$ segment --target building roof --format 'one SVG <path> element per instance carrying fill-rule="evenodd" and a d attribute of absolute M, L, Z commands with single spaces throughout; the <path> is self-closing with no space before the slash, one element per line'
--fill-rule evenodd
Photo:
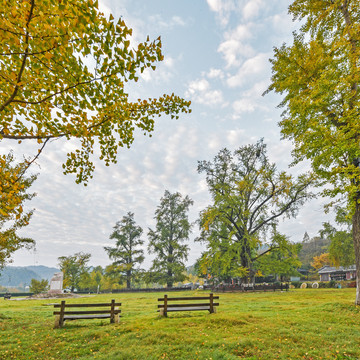
<path fill-rule="evenodd" d="M 318 274 L 335 273 L 352 271 L 356 271 L 356 265 L 352 265 L 347 267 L 338 266 L 340 267 L 332 267 L 327 265 L 318 270 Z"/>

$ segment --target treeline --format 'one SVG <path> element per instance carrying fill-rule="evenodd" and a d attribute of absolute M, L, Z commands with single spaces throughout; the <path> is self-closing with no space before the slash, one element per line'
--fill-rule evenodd
<path fill-rule="evenodd" d="M 197 224 L 200 228 L 200 236 L 194 240 L 203 246 L 203 251 L 193 270 L 195 274 L 213 282 L 234 280 L 244 282 L 254 281 L 255 277 L 263 277 L 274 274 L 282 278 L 296 273 L 301 264 L 298 257 L 301 245 L 291 243 L 285 235 L 280 233 L 277 228 L 279 219 L 296 216 L 300 206 L 314 195 L 309 190 L 312 184 L 312 177 L 306 174 L 296 178 L 282 171 L 278 171 L 275 164 L 269 161 L 266 146 L 261 140 L 256 143 L 244 146 L 232 152 L 223 148 L 212 161 L 199 161 L 198 172 L 204 175 L 212 199 L 210 205 L 200 213 Z M 59 258 L 59 265 L 65 276 L 64 285 L 72 290 L 77 289 L 90 290 L 115 288 L 124 286 L 129 287 L 157 284 L 171 286 L 186 279 L 185 265 L 190 249 L 187 244 L 194 224 L 189 223 L 188 212 L 193 202 L 190 198 L 179 193 L 171 193 L 166 190 L 155 212 L 155 227 L 147 232 L 148 243 L 147 251 L 155 257 L 148 272 L 141 268 L 144 258 L 144 246 L 143 229 L 134 221 L 134 213 L 129 212 L 115 225 L 109 239 L 114 240 L 114 245 L 103 248 L 113 262 L 104 269 L 98 267 L 89 271 L 87 265 L 91 254 L 79 253 L 72 256 Z"/>
<path fill-rule="evenodd" d="M 299 275 L 298 269 L 302 267 L 314 270 L 326 264 L 323 254 L 329 252 L 328 263 L 339 265 L 351 264 L 354 260 L 354 254 L 350 232 L 350 224 L 343 209 L 338 208 L 336 219 L 338 229 L 328 223 L 324 223 L 318 237 L 311 239 L 306 234 L 302 243 L 291 243 L 285 234 L 281 234 L 277 228 L 279 219 L 286 217 L 295 217 L 303 204 L 314 196 L 309 189 L 313 181 L 310 175 L 305 174 L 295 178 L 277 169 L 275 164 L 270 162 L 267 156 L 266 146 L 261 140 L 254 144 L 241 147 L 233 152 L 223 148 L 212 161 L 199 161 L 198 172 L 204 174 L 212 200 L 210 205 L 200 213 L 197 223 L 200 228 L 200 236 L 194 240 L 202 245 L 204 250 L 192 270 L 193 273 L 211 282 L 252 282 L 263 279 L 270 275 L 282 280 L 292 275 Z M 194 224 L 189 223 L 188 212 L 193 202 L 188 196 L 182 196 L 179 192 L 171 193 L 166 190 L 155 212 L 155 228 L 149 228 L 147 234 L 148 242 L 147 251 L 155 256 L 149 271 L 140 268 L 144 260 L 144 246 L 143 229 L 134 221 L 134 213 L 129 212 L 115 225 L 109 239 L 114 240 L 114 246 L 109 246 L 104 248 L 112 263 L 104 269 L 98 267 L 88 271 L 87 265 L 91 254 L 79 253 L 72 256 L 59 258 L 59 265 L 65 276 L 65 286 L 72 290 L 76 289 L 94 291 L 99 288 L 104 289 L 112 289 L 122 287 L 126 284 L 127 288 L 158 284 L 170 287 L 187 279 L 185 265 L 190 249 L 187 244 Z"/>
<path fill-rule="evenodd" d="M 277 229 L 279 219 L 286 217 L 295 217 L 303 204 L 314 196 L 309 189 L 313 181 L 310 175 L 304 174 L 296 178 L 277 169 L 275 164 L 270 162 L 267 156 L 266 146 L 261 140 L 254 144 L 241 147 L 233 152 L 223 148 L 212 161 L 199 161 L 198 172 L 203 173 L 212 199 L 208 207 L 200 212 L 199 218 L 196 224 L 200 227 L 200 235 L 194 240 L 203 246 L 203 252 L 191 270 L 192 274 L 213 283 L 234 281 L 244 283 L 264 280 L 271 276 L 281 280 L 300 275 L 298 268 L 314 271 L 327 264 L 346 265 L 353 264 L 354 254 L 350 230 L 351 226 L 343 209 L 337 208 L 336 224 L 337 228 L 325 222 L 317 237 L 310 239 L 306 233 L 302 243 L 293 243 Z M 194 225 L 188 219 L 189 208 L 193 203 L 189 196 L 184 196 L 177 192 L 171 194 L 167 189 L 154 213 L 155 227 L 147 230 L 147 251 L 155 256 L 149 270 L 145 271 L 141 266 L 144 261 L 144 231 L 135 221 L 133 212 L 129 212 L 116 223 L 110 236 L 110 240 L 114 241 L 114 245 L 103 247 L 112 263 L 108 266 L 91 268 L 88 265 L 91 255 L 83 252 L 68 256 L 59 256 L 59 266 L 64 275 L 64 287 L 72 290 L 91 291 L 138 287 L 151 287 L 159 285 L 171 287 L 186 280 L 189 276 L 185 267 L 190 249 L 188 243 Z"/>

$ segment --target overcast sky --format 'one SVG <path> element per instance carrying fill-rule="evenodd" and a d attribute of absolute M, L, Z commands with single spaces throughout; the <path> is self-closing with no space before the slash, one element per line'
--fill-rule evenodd
<path fill-rule="evenodd" d="M 111 263 L 102 247 L 114 244 L 109 239 L 113 226 L 129 211 L 134 212 L 136 221 L 144 230 L 144 239 L 147 244 L 147 229 L 154 226 L 154 213 L 165 190 L 187 194 L 195 201 L 190 213 L 190 221 L 196 221 L 199 211 L 207 206 L 210 200 L 203 175 L 197 173 L 197 160 L 211 160 L 221 148 L 235 149 L 263 138 L 268 147 L 270 160 L 276 163 L 284 171 L 291 161 L 291 144 L 281 139 L 278 126 L 281 110 L 275 108 L 281 99 L 273 94 L 262 97 L 263 92 L 269 84 L 271 73 L 269 61 L 274 46 L 279 46 L 284 42 L 291 42 L 292 32 L 297 26 L 288 14 L 287 9 L 291 1 L 285 0 L 102 0 L 99 7 L 107 16 L 111 12 L 116 18 L 123 17 L 128 26 L 132 27 L 135 42 L 161 35 L 165 59 L 154 72 L 144 72 L 139 82 L 128 87 L 132 98 L 149 98 L 172 92 L 192 101 L 192 113 L 175 121 L 165 117 L 158 120 L 152 138 L 137 133 L 132 148 L 120 150 L 117 164 L 107 168 L 97 160 L 94 177 L 87 187 L 75 184 L 74 177 L 63 175 L 61 165 L 65 160 L 67 151 L 72 145 L 61 140 L 53 141 L 46 149 L 33 170 L 40 174 L 32 189 L 38 194 L 27 206 L 37 209 L 30 224 L 22 233 L 36 240 L 36 251 L 20 251 L 15 254 L 12 266 L 38 265 L 57 266 L 57 257 L 83 251 L 92 253 L 91 265 L 106 265 Z M 301 241 L 306 230 L 313 237 L 328 218 L 322 207 L 323 199 L 312 201 L 302 208 L 297 218 L 281 222 L 280 229 L 294 241 Z M 198 232 L 195 227 L 190 244 L 191 249 L 188 265 L 193 264 L 202 251 L 201 245 L 192 243 Z M 14 148 L 14 143 L 2 141 L 2 152 Z M 24 150 L 16 149 L 31 155 L 31 146 L 25 145 Z M 146 256 L 145 267 L 149 267 L 152 256 Z M 297 173 L 301 170 L 292 168 L 290 172 Z"/>

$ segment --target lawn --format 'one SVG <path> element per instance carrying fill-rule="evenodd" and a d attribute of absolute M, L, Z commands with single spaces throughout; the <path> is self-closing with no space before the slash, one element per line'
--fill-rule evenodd
<path fill-rule="evenodd" d="M 60 302 L 55 300 L 0 300 L 0 359 L 139 359 L 258 359 L 360 359 L 360 307 L 354 307 L 355 289 L 305 289 L 286 292 L 249 293 L 220 293 L 220 305 L 216 314 L 200 312 L 170 313 L 168 318 L 160 318 L 156 312 L 157 300 L 164 293 L 108 294 L 67 300 L 73 302 L 104 302 L 114 298 L 122 303 L 122 317 L 119 324 L 110 324 L 108 320 L 83 320 L 68 322 L 60 329 L 53 329 L 54 322 L 53 307 L 45 304 Z M 202 292 L 176 293 L 176 296 L 197 296 Z"/>

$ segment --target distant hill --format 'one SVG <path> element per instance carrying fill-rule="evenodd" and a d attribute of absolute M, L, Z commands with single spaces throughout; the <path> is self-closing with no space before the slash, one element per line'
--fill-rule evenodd
<path fill-rule="evenodd" d="M 42 280 L 43 279 L 46 279 L 50 281 L 54 274 L 55 273 L 60 271 L 61 270 L 52 267 L 48 267 L 40 265 L 38 266 L 27 266 L 26 269 L 30 269 L 29 270 L 34 272 L 40 276 Z"/>
<path fill-rule="evenodd" d="M 9 266 L 0 271 L 0 285 L 5 287 L 8 286 L 21 287 L 26 285 L 30 285 L 31 279 L 41 280 L 44 279 L 50 281 L 54 273 L 61 271 L 55 268 L 52 268 L 40 265 L 40 266 L 15 267 Z"/>

